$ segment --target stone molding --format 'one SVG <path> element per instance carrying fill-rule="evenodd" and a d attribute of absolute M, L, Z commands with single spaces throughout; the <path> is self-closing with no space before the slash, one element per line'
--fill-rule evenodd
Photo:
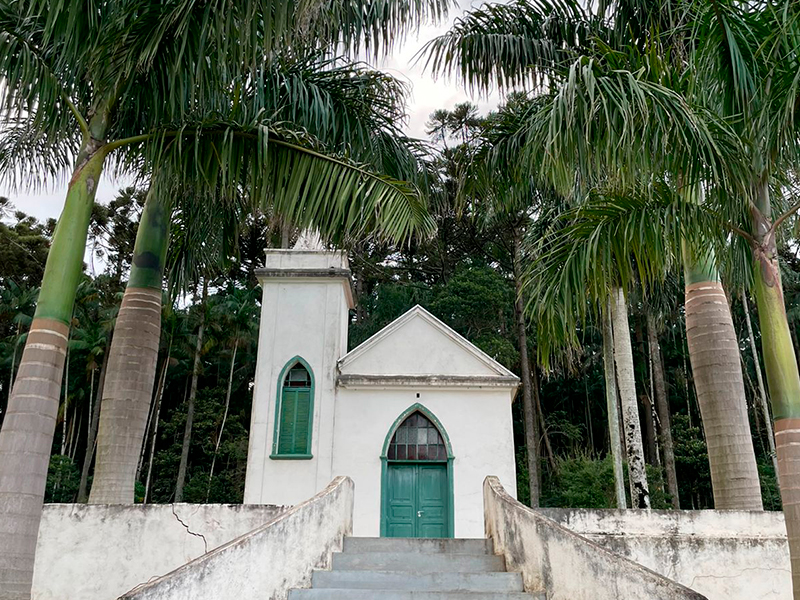
<path fill-rule="evenodd" d="M 434 387 L 443 388 L 517 388 L 520 380 L 515 376 L 443 375 L 378 375 L 340 374 L 337 379 L 337 385 L 347 389 L 370 388 Z"/>

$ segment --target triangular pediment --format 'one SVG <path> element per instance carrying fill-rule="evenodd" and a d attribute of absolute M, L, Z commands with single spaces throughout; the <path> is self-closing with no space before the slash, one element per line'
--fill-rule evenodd
<path fill-rule="evenodd" d="M 423 308 L 419 304 L 344 356 L 339 362 L 341 375 L 392 376 L 474 377 L 516 379 L 514 374 Z"/>

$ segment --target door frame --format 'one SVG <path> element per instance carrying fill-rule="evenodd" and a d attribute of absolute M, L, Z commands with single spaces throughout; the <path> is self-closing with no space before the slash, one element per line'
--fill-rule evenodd
<path fill-rule="evenodd" d="M 454 455 L 449 437 L 445 429 L 437 417 L 421 403 L 415 403 L 402 412 L 395 420 L 386 435 L 381 454 L 381 500 L 380 523 L 380 536 L 385 538 L 387 534 L 388 516 L 388 460 L 387 454 L 391 440 L 399 426 L 412 414 L 417 411 L 421 413 L 433 423 L 439 431 L 445 444 L 447 452 L 446 468 L 447 488 L 447 520 L 446 525 L 448 538 L 454 538 L 454 480 L 453 467 Z M 445 461 L 415 461 L 391 461 L 393 462 L 413 464 L 440 464 Z"/>

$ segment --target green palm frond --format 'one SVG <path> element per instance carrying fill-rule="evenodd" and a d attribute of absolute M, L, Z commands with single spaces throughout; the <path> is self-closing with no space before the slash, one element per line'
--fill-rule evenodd
<path fill-rule="evenodd" d="M 425 66 L 437 73 L 457 76 L 470 89 L 487 92 L 493 85 L 504 90 L 528 84 L 536 86 L 544 83 L 555 74 L 574 56 L 576 51 L 587 46 L 597 22 L 581 3 L 565 0 L 542 0 L 526 1 L 516 0 L 507 4 L 488 4 L 468 12 L 456 21 L 448 32 L 428 42 L 419 54 L 425 58 Z"/>
<path fill-rule="evenodd" d="M 80 144 L 80 133 L 77 128 L 67 127 L 51 132 L 45 132 L 37 125 L 35 117 L 16 119 L 7 118 L 5 124 L 0 126 L 0 181 L 8 185 L 13 189 L 40 189 L 56 181 L 63 180 L 73 169 L 76 150 Z"/>
<path fill-rule="evenodd" d="M 652 56 L 648 56 L 643 64 L 635 70 L 616 68 L 597 58 L 581 57 L 571 65 L 568 76 L 541 109 L 531 114 L 526 143 L 530 163 L 552 179 L 557 188 L 567 191 L 581 185 L 590 187 L 599 179 L 621 180 L 631 184 L 653 173 L 674 173 L 690 180 L 705 178 L 715 181 L 735 182 L 743 152 L 739 140 L 729 126 L 710 111 L 690 104 L 673 86 L 661 83 L 670 67 L 656 58 L 657 66 L 653 66 Z"/>
<path fill-rule="evenodd" d="M 45 138 L 61 138 L 64 131 L 75 127 L 75 113 L 80 97 L 86 92 L 86 84 L 73 74 L 64 72 L 59 67 L 60 45 L 48 46 L 42 43 L 42 34 L 40 26 L 36 19 L 26 18 L 22 11 L 21 3 L 0 2 L 0 78 L 4 81 L 0 89 L 0 120 L 13 123 L 23 120 L 29 121 Z"/>
<path fill-rule="evenodd" d="M 635 284 L 642 285 L 645 291 L 661 282 L 680 265 L 681 243 L 687 242 L 699 252 L 724 247 L 729 236 L 724 223 L 709 207 L 684 201 L 666 183 L 658 183 L 647 189 L 595 190 L 580 207 L 565 212 L 554 223 L 550 231 L 541 240 L 529 240 L 526 253 L 530 262 L 525 274 L 526 310 L 536 325 L 541 361 L 546 365 L 561 349 L 578 346 L 576 328 L 603 307 L 611 289 L 617 287 L 630 288 Z"/>

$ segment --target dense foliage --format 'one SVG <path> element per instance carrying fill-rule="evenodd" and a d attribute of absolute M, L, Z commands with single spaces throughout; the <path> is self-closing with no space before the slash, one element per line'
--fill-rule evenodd
<path fill-rule="evenodd" d="M 217 266 L 205 304 L 198 293 L 165 297 L 155 397 L 161 393 L 162 401 L 151 421 L 140 461 L 136 501 L 169 502 L 174 496 L 186 416 L 186 408 L 199 316 L 204 312 L 207 325 L 201 352 L 201 367 L 184 496 L 187 502 L 238 502 L 242 500 L 256 354 L 260 291 L 254 275 L 266 245 L 281 245 L 281 224 L 257 215 L 241 226 L 240 244 L 224 268 Z M 443 149 L 431 159 L 442 183 L 431 208 L 439 230 L 436 237 L 397 247 L 375 240 L 361 241 L 349 250 L 357 308 L 352 314 L 349 343 L 352 348 L 419 303 L 490 355 L 519 374 L 520 356 L 514 320 L 514 277 L 511 238 L 517 219 L 488 218 L 480 206 L 464 205 L 455 180 L 467 161 L 476 137 L 486 123 L 471 106 L 461 106 L 452 111 L 440 110 L 431 116 L 430 133 Z M 68 361 L 47 490 L 47 501 L 73 501 L 77 495 L 92 406 L 98 400 L 106 353 L 124 285 L 144 195 L 141 190 L 125 189 L 107 206 L 97 205 L 93 211 L 89 252 L 74 311 Z M 577 331 L 582 350 L 546 373 L 538 367 L 533 380 L 538 387 L 545 427 L 541 430 L 542 506 L 614 507 L 614 489 L 604 391 L 601 331 L 590 321 Z M 681 505 L 687 508 L 713 507 L 707 455 L 685 342 L 682 287 L 677 283 L 662 290 L 660 343 L 668 387 Z M 41 224 L 4 201 L 0 237 L 3 258 L 0 267 L 0 399 L 7 401 L 12 367 L 16 365 L 35 306 L 36 290 L 52 232 L 52 223 Z M 748 402 L 765 503 L 769 509 L 781 508 L 766 437 L 767 431 L 754 407 L 756 377 L 740 299 L 731 299 L 747 385 Z M 645 305 L 635 298 L 631 307 L 631 327 L 643 432 L 653 431 L 650 355 L 644 332 Z M 787 248 L 782 253 L 788 313 L 795 332 L 800 325 L 800 260 Z M 654 508 L 667 508 L 656 435 L 645 435 Z M 520 500 L 529 500 L 521 401 L 516 399 L 513 410 Z M 229 375 L 231 379 L 230 408 L 220 437 Z M 534 328 L 529 325 L 528 352 L 536 357 Z"/>

